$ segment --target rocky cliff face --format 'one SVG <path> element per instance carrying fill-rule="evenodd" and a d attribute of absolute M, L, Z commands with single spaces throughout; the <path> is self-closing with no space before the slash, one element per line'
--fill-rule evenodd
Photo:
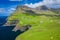
<path fill-rule="evenodd" d="M 28 12 L 32 11 L 36 13 L 37 11 L 37 13 L 40 12 L 59 12 L 60 14 L 60 9 L 59 8 L 57 9 L 49 8 L 46 6 L 45 5 L 34 8 L 31 8 L 24 5 L 20 6 L 17 6 L 16 11 L 17 12 L 21 12 L 19 13 L 24 12 Z"/>
<path fill-rule="evenodd" d="M 21 14 L 26 13 L 30 14 L 30 15 L 40 15 L 41 16 L 41 15 L 44 15 L 44 16 L 60 16 L 60 12 L 59 11 L 60 11 L 60 9 L 52 9 L 52 8 L 49 8 L 48 7 L 43 5 L 43 6 L 40 6 L 36 8 L 31 8 L 24 5 L 21 6 L 17 6 L 16 11 L 14 11 L 14 13 L 9 17 L 8 20 L 6 24 L 10 25 L 16 23 L 16 21 L 15 20 L 19 20 L 17 24 L 20 22 L 21 19 L 20 19 L 21 18 Z M 9 20 L 14 20 L 12 22 L 9 22 Z M 26 18 L 22 15 L 22 18 Z M 56 13 L 56 11 L 59 12 L 59 14 L 58 13 Z M 58 15 L 57 14 L 58 14 Z M 16 26 L 17 26 L 17 25 Z M 24 25 L 23 25 L 24 26 Z"/>
<path fill-rule="evenodd" d="M 43 6 L 40 6 L 36 8 L 31 8 L 24 5 L 24 6 L 19 6 L 16 8 L 16 11 L 14 11 L 14 13 L 11 16 L 10 15 L 7 22 L 7 25 L 9 23 L 9 24 L 15 24 L 16 23 L 16 21 L 14 21 L 14 20 L 18 20 L 17 24 L 16 24 L 16 27 L 12 31 L 17 31 L 17 30 L 20 30 L 24 32 L 25 31 L 28 30 L 29 32 L 27 32 L 28 36 L 30 35 L 32 36 L 27 39 L 27 37 L 25 36 L 25 33 L 24 36 L 22 35 L 23 36 L 22 39 L 23 39 L 24 37 L 26 37 L 26 40 L 28 40 L 28 39 L 31 40 L 31 39 L 34 40 L 37 37 L 37 39 L 36 40 L 38 39 L 38 40 L 40 40 L 40 36 L 42 40 L 45 40 L 46 39 L 46 40 L 50 40 L 50 38 L 49 37 L 51 37 L 51 34 L 53 35 L 53 38 L 55 36 L 56 37 L 53 33 L 50 32 L 53 32 L 56 33 L 56 35 L 58 36 L 58 34 L 59 32 L 57 33 L 57 31 L 59 31 L 60 28 L 60 23 L 59 23 L 60 22 L 60 15 L 59 15 L 60 13 L 59 14 L 55 12 L 55 9 L 54 10 L 52 8 L 49 8 L 43 5 Z M 13 21 L 10 22 L 9 20 L 13 20 Z M 48 33 L 48 36 L 46 36 L 47 34 L 46 33 Z M 31 27 L 31 29 L 30 30 L 28 30 Z M 43 36 L 44 36 L 44 39 L 43 39 Z M 55 40 L 55 39 L 52 39 L 52 40 Z M 36 35 L 34 36 L 34 34 Z M 21 36 L 18 39 L 21 40 L 19 39 Z M 58 38 L 56 40 L 58 40 Z M 57 11 L 57 12 L 59 12 Z M 56 30 L 58 30 L 56 31 Z M 33 35 L 32 34 L 33 34 Z M 39 34 L 39 35 L 38 35 Z M 41 34 L 42 34 L 42 35 Z M 29 38 L 30 38 L 30 39 Z M 48 39 L 47 38 L 48 38 Z M 24 39 L 25 40 L 25 39 Z"/>
<path fill-rule="evenodd" d="M 40 6 L 35 9 L 39 11 L 45 11 L 50 9 L 46 6 L 44 5 L 42 6 Z"/>
<path fill-rule="evenodd" d="M 20 12 L 24 12 L 26 10 L 33 10 L 33 8 L 28 7 L 24 5 L 20 6 L 17 6 L 16 10 L 17 9 L 16 11 Z"/>
<path fill-rule="evenodd" d="M 32 10 L 38 11 L 40 11 L 43 10 L 41 11 L 45 10 L 43 11 L 50 9 L 48 7 L 43 5 L 44 6 L 40 6 L 35 8 L 31 8 L 24 5 L 22 6 L 17 6 L 17 10 L 19 11 L 26 10 L 31 10 L 34 11 Z"/>

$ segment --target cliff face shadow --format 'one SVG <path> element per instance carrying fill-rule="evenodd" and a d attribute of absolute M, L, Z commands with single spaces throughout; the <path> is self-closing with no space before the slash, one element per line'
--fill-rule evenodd
<path fill-rule="evenodd" d="M 0 40 L 15 40 L 16 37 L 22 33 L 23 33 L 23 32 L 19 30 L 15 31 L 11 31 L 16 27 L 14 26 L 8 26 L 10 25 L 6 26 L 2 26 L 7 22 L 7 18 L 9 17 L 4 16 L 0 16 Z"/>
<path fill-rule="evenodd" d="M 0 28 L 0 40 L 15 40 L 16 37 L 22 33 L 24 33 L 22 31 L 18 30 L 15 32 L 11 30 L 16 26 L 5 26 L 7 27 L 3 26 L 1 27 Z"/>

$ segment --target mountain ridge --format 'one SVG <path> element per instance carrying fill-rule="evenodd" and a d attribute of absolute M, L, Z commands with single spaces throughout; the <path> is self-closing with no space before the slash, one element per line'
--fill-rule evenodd
<path fill-rule="evenodd" d="M 56 10 L 60 10 L 60 8 L 50 8 L 44 5 L 36 7 L 37 8 L 32 8 L 25 5 L 20 5 L 22 6 L 17 6 L 16 10 L 18 8 L 26 8 L 28 10 L 37 10 L 35 11 L 40 10 L 50 10 L 48 9 Z"/>
<path fill-rule="evenodd" d="M 53 9 L 43 6 L 44 7 L 40 6 L 42 7 L 38 7 L 38 11 L 35 7 L 35 10 L 34 8 L 30 8 L 25 6 L 21 7 L 23 6 L 18 6 L 16 10 L 17 11 L 13 11 L 15 12 L 10 16 L 9 17 L 7 22 L 11 23 L 8 21 L 11 20 L 19 20 L 19 21 L 16 26 L 17 27 L 21 27 L 19 28 L 24 27 L 26 27 L 26 25 L 31 25 L 31 28 L 27 31 L 17 37 L 16 36 L 16 40 L 20 40 L 21 37 L 21 40 L 60 40 L 60 14 L 59 16 L 60 13 L 58 13 L 54 11 L 51 10 Z M 45 8 L 47 9 L 44 9 Z M 26 37 L 26 35 L 27 35 L 27 36 Z"/>

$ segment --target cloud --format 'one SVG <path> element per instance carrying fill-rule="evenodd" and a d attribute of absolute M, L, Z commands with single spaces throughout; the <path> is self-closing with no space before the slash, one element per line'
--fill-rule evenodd
<path fill-rule="evenodd" d="M 45 5 L 41 2 L 33 4 L 32 3 L 28 4 L 24 4 L 27 6 L 33 8 L 43 5 Z"/>
<path fill-rule="evenodd" d="M 42 0 L 44 1 L 33 4 L 31 3 L 29 4 L 24 4 L 27 6 L 33 8 L 40 6 L 45 5 L 49 7 L 56 8 L 60 7 L 60 0 Z"/>
<path fill-rule="evenodd" d="M 11 13 L 17 9 L 15 8 L 10 8 L 10 9 L 6 11 L 9 13 Z"/>
<path fill-rule="evenodd" d="M 15 10 L 17 9 L 15 8 L 10 8 L 8 9 L 4 8 L 0 8 L 0 16 L 3 15 L 3 16 L 7 16 L 11 15 L 14 11 Z"/>
<path fill-rule="evenodd" d="M 11 13 L 15 10 L 17 9 L 14 8 L 10 8 L 8 9 L 4 8 L 0 8 L 0 13 Z"/>
<path fill-rule="evenodd" d="M 13 8 L 10 8 L 11 11 L 12 9 L 12 11 L 17 9 Z"/>
<path fill-rule="evenodd" d="M 8 0 L 11 1 L 23 1 L 21 0 Z"/>
<path fill-rule="evenodd" d="M 0 13 L 1 13 L 4 12 L 2 13 L 6 12 L 6 9 L 4 8 L 0 8 Z"/>
<path fill-rule="evenodd" d="M 4 8 L 0 8 L 0 13 L 5 11 Z"/>

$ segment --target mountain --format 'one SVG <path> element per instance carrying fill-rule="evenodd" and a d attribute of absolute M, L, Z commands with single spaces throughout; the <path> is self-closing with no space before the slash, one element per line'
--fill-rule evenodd
<path fill-rule="evenodd" d="M 16 10 L 17 9 L 16 11 L 21 11 L 19 12 L 23 11 L 28 10 L 33 10 L 33 8 L 28 7 L 24 5 L 20 6 L 17 6 Z"/>
<path fill-rule="evenodd" d="M 15 10 L 11 16 L 10 15 L 7 22 L 9 22 L 9 20 L 19 20 L 17 24 L 16 25 L 17 28 L 18 26 L 21 27 L 26 27 L 26 25 L 30 25 L 31 27 L 29 30 L 20 35 L 16 37 L 16 40 L 60 40 L 60 13 L 57 13 L 58 11 L 58 9 L 56 9 L 57 12 L 56 13 L 54 8 L 54 11 L 53 8 L 49 8 L 43 5 L 44 6 L 40 6 L 36 8 L 31 8 L 24 5 L 25 6 L 18 6 L 16 10 Z M 59 9 L 59 11 L 60 11 L 60 10 Z"/>
<path fill-rule="evenodd" d="M 19 5 L 16 9 L 18 10 L 15 11 L 20 12 L 26 12 L 38 14 L 42 14 L 40 13 L 44 14 L 48 13 L 49 14 L 56 14 L 54 13 L 60 14 L 60 9 L 58 8 L 59 9 L 50 8 L 44 5 L 34 8 L 31 8 L 24 5 L 20 6 Z"/>
<path fill-rule="evenodd" d="M 19 10 L 30 10 L 35 11 L 33 10 L 38 11 L 43 11 L 48 10 L 50 9 L 46 6 L 45 5 L 34 8 L 31 8 L 24 5 L 20 6 L 19 7 L 18 5 L 17 10 L 21 11 Z"/>
<path fill-rule="evenodd" d="M 60 14 L 60 8 L 55 9 L 51 8 L 51 11 L 56 12 L 54 13 Z"/>
<path fill-rule="evenodd" d="M 44 6 L 40 6 L 36 8 L 36 10 L 43 11 L 49 10 L 49 8 L 47 6 L 43 5 Z"/>

